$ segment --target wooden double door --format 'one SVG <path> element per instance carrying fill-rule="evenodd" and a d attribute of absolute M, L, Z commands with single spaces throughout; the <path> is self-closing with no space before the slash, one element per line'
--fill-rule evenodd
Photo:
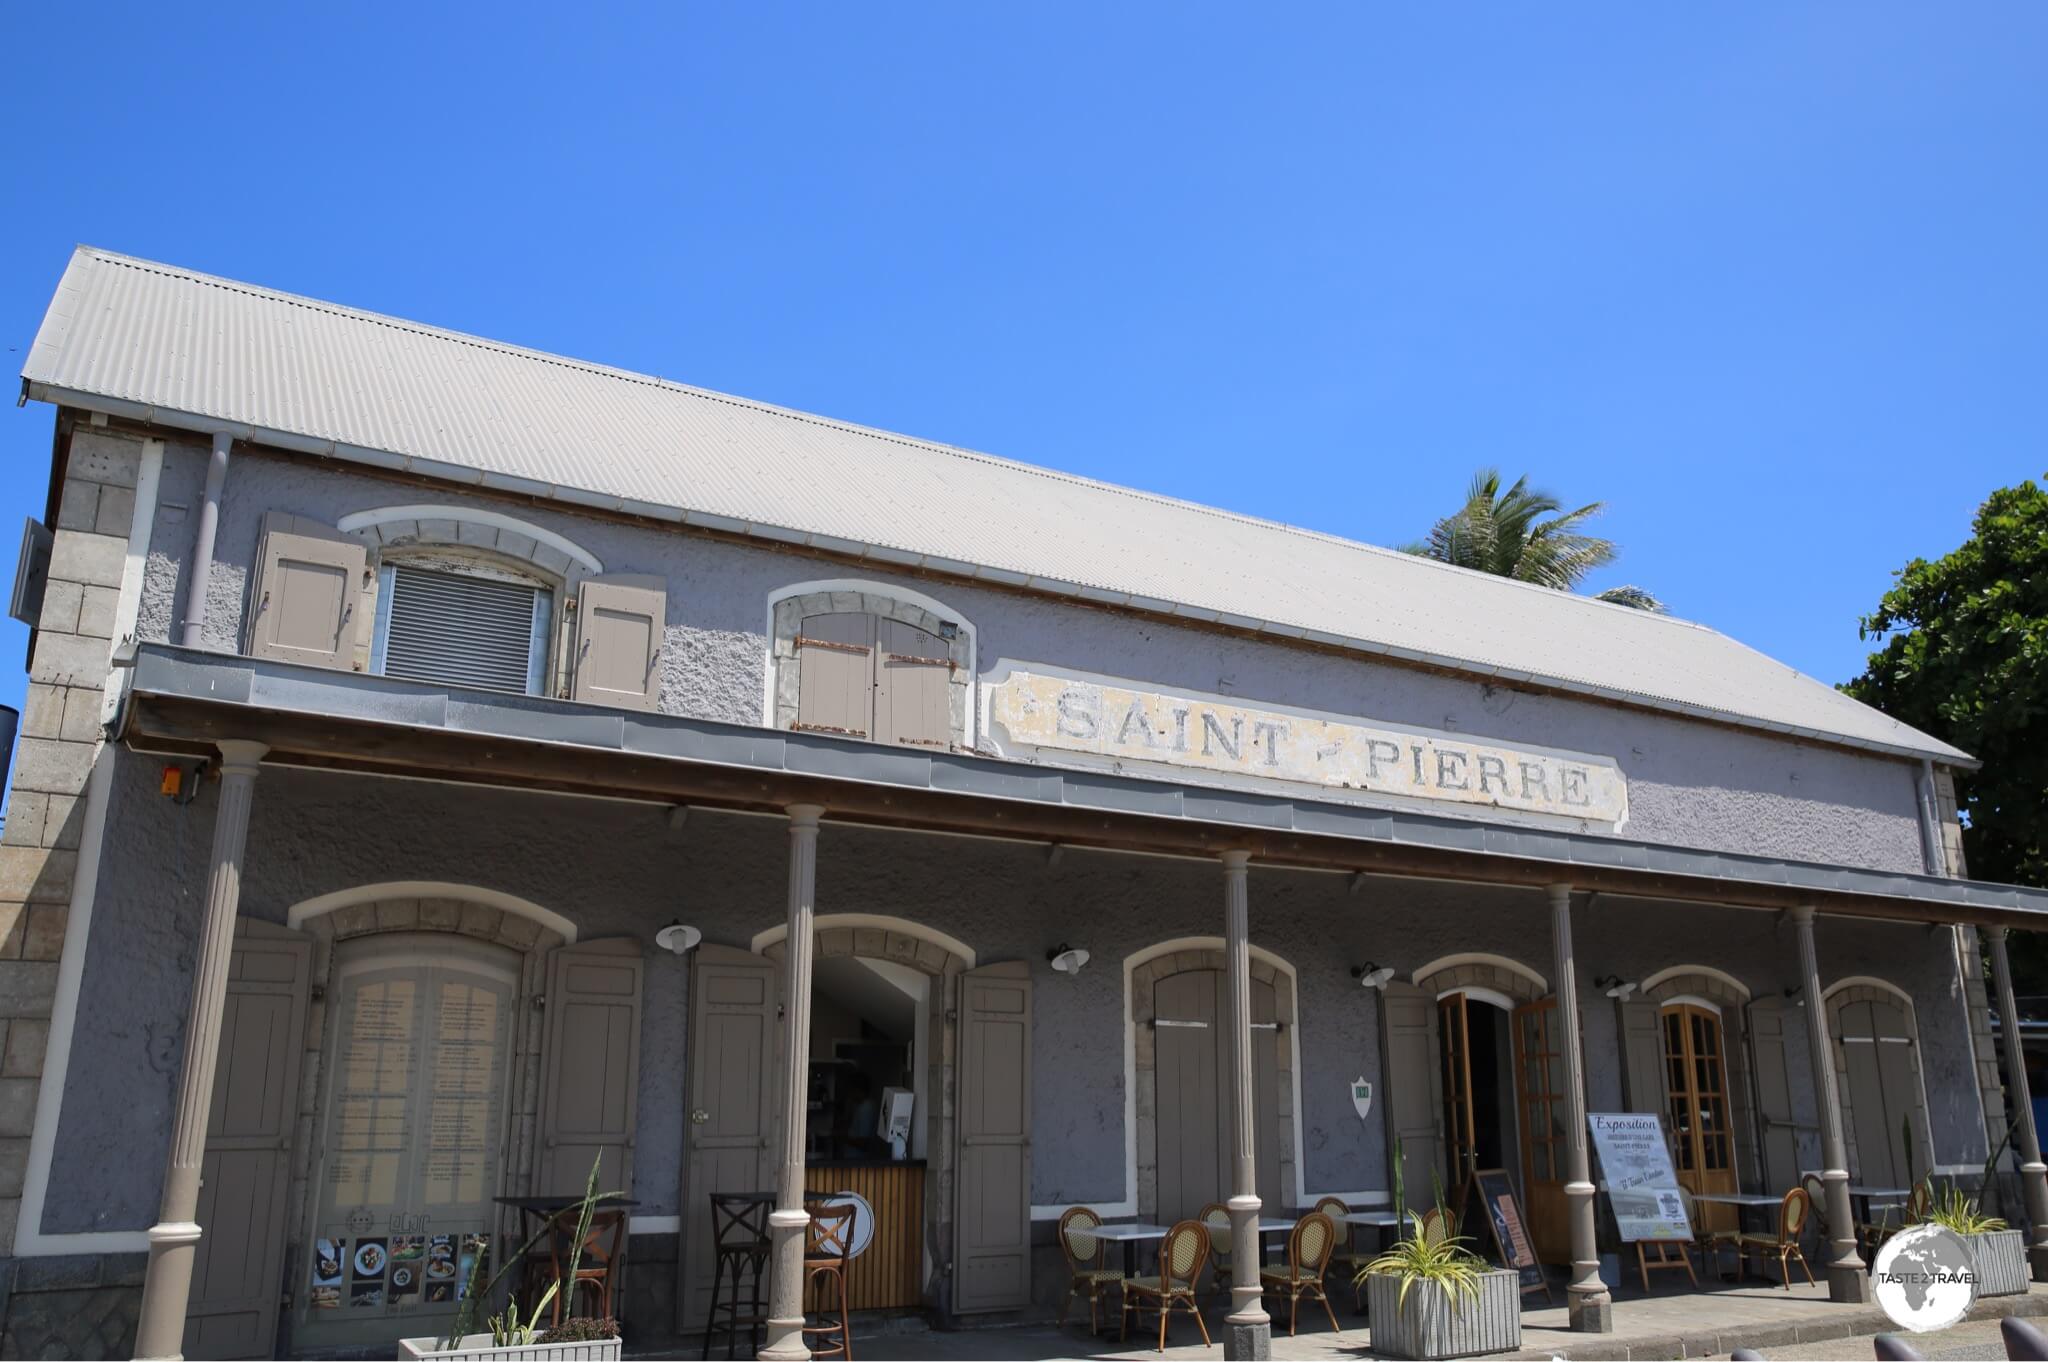
<path fill-rule="evenodd" d="M 1232 1088 L 1229 1010 L 1222 971 L 1195 968 L 1161 978 L 1154 986 L 1155 1120 L 1157 1168 L 1155 1221 L 1166 1224 L 1197 1216 L 1205 1204 L 1227 1200 L 1233 1179 Z M 1288 1199 L 1280 1183 L 1279 1113 L 1281 1108 L 1278 1048 L 1283 1034 L 1274 985 L 1252 980 L 1254 1152 L 1258 1195 L 1271 1214 L 1280 1214 Z"/>

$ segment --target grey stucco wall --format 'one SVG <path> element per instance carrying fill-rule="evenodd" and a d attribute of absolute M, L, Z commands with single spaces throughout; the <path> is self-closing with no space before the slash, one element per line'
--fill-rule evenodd
<path fill-rule="evenodd" d="M 784 917 L 786 834 L 780 819 L 697 813 L 673 833 L 662 808 L 266 767 L 258 783 L 243 885 L 243 912 L 275 922 L 313 896 L 391 880 L 442 880 L 513 892 L 571 918 L 584 939 L 623 934 L 648 943 L 635 1190 L 645 1216 L 675 1213 L 682 1152 L 687 965 L 650 945 L 653 931 L 677 916 L 702 928 L 708 940 L 740 947 Z M 1215 935 L 1221 922 L 1221 872 L 1206 863 L 1073 851 L 1051 866 L 1038 846 L 826 826 L 818 863 L 818 911 L 888 914 L 927 924 L 965 941 L 982 961 L 1029 960 L 1036 978 L 1033 1201 L 1117 1201 L 1124 1196 L 1123 958 L 1168 938 Z M 120 754 L 45 1220 L 50 1232 L 145 1228 L 154 1217 L 217 787 L 183 809 L 156 793 L 154 761 Z M 1410 972 L 1452 951 L 1489 950 L 1552 974 L 1547 910 L 1540 893 L 1377 879 L 1352 896 L 1343 876 L 1255 870 L 1251 890 L 1253 940 L 1296 968 L 1299 997 L 1304 1176 L 1308 1192 L 1384 1187 L 1385 1143 L 1381 1121 L 1358 1122 L 1344 1086 L 1358 1072 L 1379 1080 L 1377 1005 L 1347 974 L 1368 958 Z M 1610 970 L 1635 979 L 1675 963 L 1723 968 L 1761 995 L 1795 983 L 1791 926 L 1772 915 L 1631 900 L 1597 900 L 1575 914 L 1592 1108 L 1620 1106 L 1614 1013 L 1590 982 Z M 1827 921 L 1819 939 L 1827 979 L 1862 973 L 1895 981 L 1915 997 L 1937 1155 L 1944 1163 L 1982 1160 L 1984 1138 L 1947 938 L 1920 927 Z M 1043 953 L 1060 940 L 1088 947 L 1095 959 L 1077 978 L 1051 974 Z M 1787 1065 L 1809 1120 L 1812 1086 L 1801 1047 Z"/>
<path fill-rule="evenodd" d="M 976 627 L 983 672 L 1005 657 L 1182 688 L 1614 757 L 1630 782 L 1629 839 L 1910 872 L 1923 869 L 1913 764 L 1732 729 L 1163 623 L 1007 592 L 896 577 L 890 573 L 535 507 L 488 500 L 490 505 L 559 532 L 595 553 L 610 572 L 651 573 L 668 580 L 668 645 L 664 653 L 663 707 L 673 713 L 758 724 L 762 710 L 768 594 L 799 582 L 853 576 L 903 585 L 935 597 Z M 262 514 L 278 508 L 332 524 L 350 512 L 390 505 L 460 501 L 469 494 L 394 483 L 318 461 L 238 453 L 229 474 L 209 594 L 208 645 L 235 648 Z M 197 510 L 160 510 L 144 597 L 143 638 L 169 637 L 182 599 L 181 573 L 191 546 Z M 195 445 L 167 450 L 163 496 L 196 508 L 206 452 Z"/>

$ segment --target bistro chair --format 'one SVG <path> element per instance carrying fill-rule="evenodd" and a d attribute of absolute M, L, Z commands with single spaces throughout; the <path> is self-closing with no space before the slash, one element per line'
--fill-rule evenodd
<path fill-rule="evenodd" d="M 1296 1335 L 1299 1300 L 1306 1296 L 1323 1303 L 1334 1333 L 1339 1327 L 1324 1290 L 1323 1278 L 1337 1243 L 1336 1227 L 1330 1216 L 1318 1209 L 1302 1216 L 1289 1235 L 1286 1266 L 1262 1268 L 1260 1275 L 1264 1294 L 1275 1296 L 1285 1295 L 1289 1304 L 1289 1337 Z"/>
<path fill-rule="evenodd" d="M 723 1329 L 728 1360 L 735 1355 L 737 1335 L 742 1324 L 749 1327 L 753 1349 L 758 1352 L 766 1316 L 762 1296 L 772 1244 L 767 1221 L 773 1198 L 760 1194 L 710 1194 L 713 1233 L 714 1275 L 700 1358 L 709 1359 L 714 1331 Z M 745 1314 L 741 1310 L 741 1291 L 744 1286 L 749 1298 Z M 719 1298 L 723 1286 L 726 1299 Z"/>
<path fill-rule="evenodd" d="M 1736 1276 L 1740 1277 L 1743 1261 L 1739 1230 L 1716 1230 L 1704 1228 L 1701 1223 L 1692 1191 L 1682 1185 L 1678 1189 L 1688 1224 L 1692 1226 L 1694 1235 L 1691 1246 L 1699 1253 L 1701 1268 L 1720 1272 L 1720 1254 L 1724 1248 L 1732 1248 L 1736 1256 Z M 1695 1276 L 1693 1285 L 1697 1288 L 1698 1282 Z"/>
<path fill-rule="evenodd" d="M 1814 1245 L 1816 1254 L 1825 1257 L 1830 1236 L 1830 1228 L 1827 1216 L 1824 1182 L 1817 1174 L 1809 1172 L 1801 1175 L 1800 1187 L 1807 1192 L 1809 1205 L 1809 1220 L 1814 1233 Z"/>
<path fill-rule="evenodd" d="M 1313 1209 L 1331 1217 L 1333 1224 L 1341 1225 L 1337 1249 L 1333 1252 L 1330 1262 L 1345 1278 L 1354 1282 L 1354 1310 L 1361 1308 L 1363 1284 L 1359 1274 L 1375 1255 L 1360 1251 L 1357 1242 L 1358 1228 L 1344 1222 L 1339 1218 L 1350 1213 L 1350 1207 L 1339 1198 L 1325 1195 L 1316 1202 Z"/>
<path fill-rule="evenodd" d="M 1774 1254 L 1779 1259 L 1782 1284 L 1790 1291 L 1789 1260 L 1797 1259 L 1811 1286 L 1816 1283 L 1799 1241 L 1811 1212 L 1811 1201 L 1805 1189 L 1800 1187 L 1789 1190 L 1781 1202 L 1776 1234 L 1744 1233 L 1739 1238 L 1742 1253 L 1756 1255 L 1760 1261 Z"/>
<path fill-rule="evenodd" d="M 856 1208 L 850 1204 L 813 1203 L 806 1207 L 811 1217 L 807 1227 L 802 1265 L 806 1296 L 815 1292 L 815 1313 L 821 1322 L 803 1325 L 804 1342 L 812 1358 L 838 1358 L 852 1361 L 848 1284 Z M 837 1304 L 837 1323 L 831 1320 L 835 1296 Z"/>
<path fill-rule="evenodd" d="M 627 1224 L 626 1207 L 593 1210 L 579 1254 L 575 1254 L 576 1224 L 573 1217 L 580 1209 L 574 1207 L 556 1216 L 550 1240 L 553 1280 L 560 1284 L 552 1303 L 552 1323 L 560 1324 L 565 1315 L 575 1317 L 578 1292 L 588 1293 L 593 1299 L 594 1315 L 599 1318 L 611 1318 L 614 1281 L 621 1259 Z M 573 1253 L 577 1260 L 573 1278 L 569 1277 L 569 1262 Z"/>
<path fill-rule="evenodd" d="M 1090 1332 L 1099 1330 L 1099 1301 L 1102 1293 L 1114 1286 L 1120 1287 L 1125 1278 L 1124 1269 L 1108 1265 L 1108 1245 L 1091 1232 L 1103 1224 L 1102 1217 L 1090 1208 L 1077 1206 L 1064 1211 L 1058 1223 L 1058 1238 L 1070 1275 L 1069 1289 L 1062 1301 L 1057 1326 L 1063 1328 L 1073 1297 L 1084 1294 L 1090 1306 Z"/>
<path fill-rule="evenodd" d="M 1453 1231 L 1450 1219 L 1442 1207 L 1433 1207 L 1421 1214 L 1416 1232 L 1423 1242 L 1432 1246 L 1439 1246 L 1451 1238 Z"/>
<path fill-rule="evenodd" d="M 1159 1248 L 1159 1276 L 1131 1278 L 1124 1283 L 1119 1343 L 1127 1339 L 1131 1314 L 1149 1302 L 1159 1317 L 1158 1351 L 1163 1352 L 1173 1308 L 1184 1307 L 1196 1320 L 1206 1347 L 1211 1341 L 1194 1292 L 1210 1253 L 1208 1230 L 1199 1220 L 1182 1220 L 1169 1229 Z"/>
<path fill-rule="evenodd" d="M 1230 1295 L 1232 1267 L 1231 1259 L 1232 1241 L 1232 1227 L 1227 1206 L 1213 1202 L 1203 1206 L 1196 1217 L 1204 1226 L 1209 1234 L 1211 1282 L 1212 1293 L 1227 1301 Z"/>

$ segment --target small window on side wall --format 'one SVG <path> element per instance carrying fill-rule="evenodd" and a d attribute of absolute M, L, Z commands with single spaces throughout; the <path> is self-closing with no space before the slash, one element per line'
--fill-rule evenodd
<path fill-rule="evenodd" d="M 545 587 L 519 581 L 398 561 L 386 563 L 380 570 L 379 606 L 372 652 L 372 669 L 379 674 L 461 688 L 524 694 L 544 694 L 555 594 Z"/>

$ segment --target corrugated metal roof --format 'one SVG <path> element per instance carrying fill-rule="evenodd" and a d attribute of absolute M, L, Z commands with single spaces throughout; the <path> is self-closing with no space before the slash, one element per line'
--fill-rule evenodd
<path fill-rule="evenodd" d="M 23 370 L 30 394 L 42 398 L 487 486 L 710 526 L 1196 618 L 1871 749 L 1967 762 L 1965 755 L 1707 627 L 1445 566 L 1351 541 L 975 453 L 82 247 L 68 266 Z"/>

